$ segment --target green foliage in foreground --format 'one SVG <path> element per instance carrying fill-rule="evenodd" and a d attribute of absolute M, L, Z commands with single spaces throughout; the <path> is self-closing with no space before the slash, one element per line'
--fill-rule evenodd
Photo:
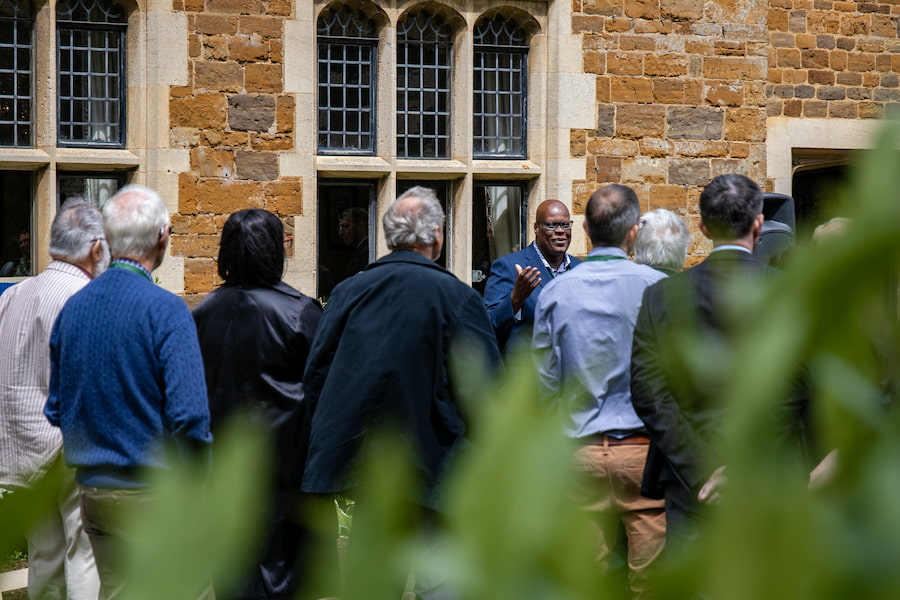
<path fill-rule="evenodd" d="M 702 540 L 686 552 L 667 561 L 659 576 L 659 597 L 683 600 L 699 591 L 711 598 L 732 600 L 900 598 L 900 424 L 891 402 L 898 377 L 896 275 L 900 230 L 900 128 L 889 123 L 875 151 L 869 153 L 846 190 L 837 190 L 836 213 L 853 219 L 846 233 L 821 247 L 797 246 L 780 279 L 767 288 L 735 289 L 734 300 L 738 344 L 727 354 L 703 346 L 689 335 L 680 337 L 671 351 L 691 356 L 687 363 L 729 383 L 724 399 L 731 407 L 724 451 L 729 479 L 724 502 L 711 511 Z M 393 437 L 376 441 L 363 486 L 354 496 L 352 541 L 344 565 L 346 600 L 397 600 L 412 563 L 419 574 L 447 574 L 461 600 L 572 600 L 622 597 L 621 591 L 596 568 L 588 523 L 569 500 L 571 446 L 561 437 L 555 416 L 538 405 L 528 376 L 490 382 L 475 376 L 473 365 L 461 367 L 468 381 L 473 446 L 465 450 L 447 482 L 445 526 L 426 543 L 413 526 L 406 447 Z M 136 519 L 144 543 L 132 549 L 133 598 L 174 598 L 211 572 L 234 573 L 255 545 L 254 507 L 260 502 L 262 452 L 259 438 L 248 434 L 216 440 L 223 447 L 201 505 L 197 502 L 197 473 L 175 471 L 159 484 L 160 507 Z M 795 461 L 771 440 L 771 415 L 800 364 L 808 366 L 815 389 L 814 416 L 819 454 L 839 448 L 839 469 L 830 484 L 809 493 Z M 4 505 L 0 520 L 0 552 L 10 552 L 24 526 L 50 504 L 39 491 L 27 500 Z"/>

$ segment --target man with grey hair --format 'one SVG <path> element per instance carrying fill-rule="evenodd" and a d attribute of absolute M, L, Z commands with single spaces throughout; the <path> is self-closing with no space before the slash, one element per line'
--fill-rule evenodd
<path fill-rule="evenodd" d="M 96 600 L 100 588 L 89 540 L 83 530 L 74 472 L 61 466 L 61 435 L 43 417 L 42 410 L 47 399 L 50 374 L 49 340 L 54 321 L 67 300 L 107 267 L 109 258 L 100 211 L 86 203 L 70 201 L 58 212 L 51 225 L 50 254 L 52 260 L 42 273 L 12 287 L 0 297 L 0 415 L 0 494 L 27 490 L 52 469 L 59 469 L 59 477 L 50 479 L 55 500 L 53 510 L 42 517 L 39 526 L 26 533 L 29 559 L 28 582 L 29 597 L 45 599 Z"/>
<path fill-rule="evenodd" d="M 634 245 L 633 255 L 635 263 L 648 265 L 668 275 L 674 274 L 682 269 L 686 258 L 688 248 L 691 238 L 683 219 L 673 212 L 665 209 L 656 209 L 642 215 Z"/>
<path fill-rule="evenodd" d="M 449 367 L 450 353 L 456 349 L 480 355 L 486 365 L 498 364 L 500 359 L 492 328 L 479 293 L 434 262 L 442 251 L 444 214 L 433 190 L 415 186 L 397 199 L 383 217 L 384 233 L 391 253 L 368 265 L 365 270 L 337 285 L 328 301 L 311 350 L 304 379 L 305 401 L 311 414 L 307 457 L 302 490 L 316 494 L 352 493 L 359 483 L 359 466 L 366 461 L 360 454 L 375 423 L 410 440 L 410 459 L 416 479 L 415 503 L 427 512 L 440 510 L 439 500 L 442 477 L 455 452 L 467 443 L 467 423 Z M 419 577 L 417 594 L 425 599 L 430 596 Z"/>
<path fill-rule="evenodd" d="M 605 565 L 617 539 L 616 531 L 620 523 L 627 537 L 627 559 L 631 591 L 636 599 L 650 596 L 650 573 L 653 562 L 661 555 L 665 540 L 665 515 L 662 502 L 642 497 L 640 488 L 649 442 L 646 429 L 632 406 L 630 387 L 631 340 L 644 288 L 666 277 L 661 272 L 627 260 L 639 228 L 640 206 L 634 190 L 614 183 L 593 193 L 585 208 L 585 230 L 594 246 L 582 264 L 567 275 L 550 281 L 541 294 L 536 305 L 533 343 L 542 398 L 563 416 L 565 433 L 576 442 L 575 464 L 587 476 L 576 497 L 594 521 L 599 560 Z"/>
<path fill-rule="evenodd" d="M 76 470 L 85 529 L 90 539 L 101 581 L 101 598 L 122 597 L 124 584 L 119 570 L 123 541 L 128 534 L 116 517 L 126 508 L 144 505 L 153 495 L 147 488 L 152 473 L 168 467 L 164 447 L 171 446 L 181 460 L 194 453 L 208 454 L 211 434 L 203 367 L 195 326 L 188 307 L 181 298 L 155 285 L 151 274 L 163 261 L 170 235 L 169 216 L 163 199 L 151 189 L 126 185 L 102 207 L 106 233 L 113 259 L 109 270 L 71 298 L 59 315 L 50 338 L 51 374 L 49 396 L 44 412 L 51 424 L 61 428 L 65 462 Z"/>

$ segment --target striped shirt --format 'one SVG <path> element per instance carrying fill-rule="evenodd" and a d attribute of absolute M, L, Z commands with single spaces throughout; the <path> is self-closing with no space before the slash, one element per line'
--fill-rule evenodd
<path fill-rule="evenodd" d="M 47 398 L 50 372 L 49 355 L 49 340 L 56 317 L 67 300 L 90 281 L 88 274 L 77 266 L 61 261 L 53 260 L 41 274 L 9 288 L 0 298 L 0 487 L 24 487 L 39 478 L 58 455 L 62 441 L 59 429 L 51 426 L 42 413 Z"/>

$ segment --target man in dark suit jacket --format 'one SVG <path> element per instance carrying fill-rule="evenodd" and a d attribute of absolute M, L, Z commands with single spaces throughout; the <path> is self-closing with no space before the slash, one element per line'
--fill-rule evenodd
<path fill-rule="evenodd" d="M 734 280 L 765 276 L 771 270 L 751 254 L 762 225 L 763 193 L 753 181 L 743 175 L 721 175 L 707 185 L 700 197 L 701 231 L 714 242 L 714 249 L 703 263 L 651 286 L 645 291 L 634 334 L 631 385 L 634 408 L 647 427 L 651 441 L 642 487 L 644 495 L 665 498 L 669 542 L 682 543 L 693 535 L 693 520 L 702 513 L 700 504 L 716 500 L 724 482 L 724 469 L 717 442 L 722 432 L 724 413 L 722 384 L 716 385 L 707 377 L 701 382 L 691 378 L 683 356 L 669 344 L 674 326 L 698 327 L 705 342 L 717 344 L 724 350 L 728 347 L 726 319 L 721 305 L 722 291 Z"/>
<path fill-rule="evenodd" d="M 505 352 L 522 345 L 530 348 L 535 307 L 540 291 L 550 280 L 577 265 L 581 260 L 566 253 L 571 241 L 571 223 L 569 209 L 559 200 L 547 200 L 538 205 L 534 226 L 535 242 L 523 249 L 500 258 L 493 262 L 484 295 L 484 302 L 501 349 Z"/>
<path fill-rule="evenodd" d="M 448 373 L 452 350 L 478 354 L 485 365 L 500 364 L 500 355 L 480 294 L 434 262 L 443 248 L 443 211 L 432 190 L 416 186 L 399 197 L 387 211 L 382 221 L 387 243 L 392 252 L 337 286 L 329 299 L 308 358 L 303 384 L 307 409 L 311 414 L 307 459 L 302 481 L 302 491 L 317 494 L 351 493 L 359 484 L 365 461 L 366 439 L 377 428 L 402 436 L 410 445 L 409 459 L 417 487 L 412 499 L 425 519 L 439 509 L 443 475 L 458 451 L 467 445 L 467 420 L 459 399 L 459 389 Z M 417 576 L 417 597 L 429 598 L 419 587 L 428 584 Z"/>

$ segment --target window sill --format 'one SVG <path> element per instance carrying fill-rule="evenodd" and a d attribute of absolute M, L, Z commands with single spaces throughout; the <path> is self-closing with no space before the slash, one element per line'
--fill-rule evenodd
<path fill-rule="evenodd" d="M 0 158 L 0 169 L 25 170 L 35 170 L 47 166 L 50 161 L 50 155 L 44 151 L 31 148 L 20 148 L 2 147 L 2 158 Z"/>
<path fill-rule="evenodd" d="M 537 177 L 541 174 L 541 167 L 536 163 L 526 160 L 499 160 L 493 159 L 487 160 L 481 159 L 473 160 L 474 174 L 474 179 L 486 179 L 501 176 L 512 179 L 531 179 Z"/>
<path fill-rule="evenodd" d="M 73 148 L 57 148 L 55 154 L 58 169 L 63 170 L 127 170 L 141 166 L 141 158 L 129 150 L 113 149 Z"/>

